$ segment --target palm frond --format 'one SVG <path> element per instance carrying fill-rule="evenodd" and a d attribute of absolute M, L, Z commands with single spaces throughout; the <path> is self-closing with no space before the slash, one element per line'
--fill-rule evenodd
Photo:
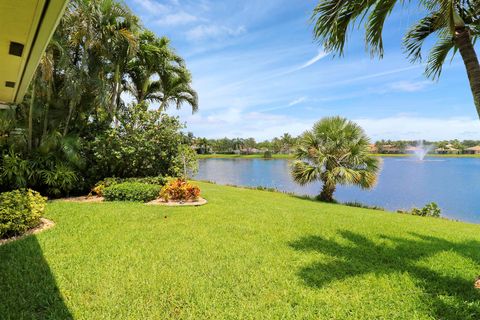
<path fill-rule="evenodd" d="M 405 51 L 412 62 L 421 61 L 422 57 L 421 50 L 426 38 L 433 34 L 445 26 L 445 21 L 443 20 L 440 12 L 435 12 L 423 18 L 413 25 L 407 33 L 403 39 L 403 46 Z"/>
<path fill-rule="evenodd" d="M 434 79 L 438 79 L 441 74 L 443 65 L 447 56 L 452 48 L 454 48 L 454 40 L 450 37 L 444 37 L 439 39 L 435 46 L 430 51 L 425 71 L 426 76 Z"/>

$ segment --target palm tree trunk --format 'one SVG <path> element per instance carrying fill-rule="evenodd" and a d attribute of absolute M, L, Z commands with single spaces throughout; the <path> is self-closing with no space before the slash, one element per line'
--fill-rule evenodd
<path fill-rule="evenodd" d="M 334 194 L 336 187 L 324 182 L 323 181 L 323 185 L 322 190 L 319 196 L 319 200 L 327 202 L 334 202 L 333 194 Z"/>
<path fill-rule="evenodd" d="M 48 87 L 47 89 L 47 102 L 45 106 L 44 116 L 44 120 L 42 134 L 42 140 L 46 138 L 48 127 L 48 123 L 49 107 L 51 100 L 51 91 Z"/>
<path fill-rule="evenodd" d="M 120 66 L 117 64 L 115 68 L 115 71 L 113 79 L 114 83 L 114 87 L 111 100 L 110 112 L 113 119 L 115 116 L 115 114 L 117 106 L 118 101 L 117 100 L 119 88 L 119 84 L 120 80 L 119 81 L 120 73 Z"/>
<path fill-rule="evenodd" d="M 65 137 L 67 135 L 69 127 L 69 124 L 73 113 L 74 105 L 75 104 L 73 100 L 71 100 L 69 104 L 69 111 L 67 116 L 66 123 L 64 128 L 63 135 Z"/>
<path fill-rule="evenodd" d="M 33 81 L 32 86 L 31 98 L 29 111 L 28 124 L 28 152 L 31 152 L 32 148 L 33 132 L 33 111 L 35 99 L 35 81 Z"/>
<path fill-rule="evenodd" d="M 480 67 L 478 59 L 470 36 L 470 32 L 469 28 L 465 27 L 457 27 L 455 31 L 455 44 L 459 50 L 465 65 L 471 89 L 474 101 L 475 106 L 479 117 L 480 117 Z"/>
<path fill-rule="evenodd" d="M 161 111 L 165 111 L 167 105 L 167 101 L 165 98 L 160 105 L 159 110 Z"/>

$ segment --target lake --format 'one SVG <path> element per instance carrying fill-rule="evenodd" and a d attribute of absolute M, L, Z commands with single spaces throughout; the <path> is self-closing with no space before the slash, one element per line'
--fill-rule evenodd
<path fill-rule="evenodd" d="M 472 158 L 428 158 L 424 161 L 418 161 L 411 158 L 384 158 L 377 186 L 370 190 L 363 190 L 357 187 L 349 186 L 339 186 L 334 196 L 339 202 L 356 201 L 364 204 L 380 206 L 393 211 L 399 209 L 409 209 L 413 207 L 421 207 L 430 202 L 435 202 L 441 207 L 443 216 L 459 220 L 480 223 L 480 159 Z M 213 181 L 220 184 L 230 184 L 246 186 L 257 186 L 272 187 L 282 191 L 290 192 L 300 195 L 317 195 L 320 191 L 322 185 L 318 182 L 305 186 L 300 186 L 293 181 L 290 175 L 289 167 L 291 160 L 281 159 L 266 160 L 262 159 L 202 159 L 199 163 L 199 171 L 195 179 Z"/>

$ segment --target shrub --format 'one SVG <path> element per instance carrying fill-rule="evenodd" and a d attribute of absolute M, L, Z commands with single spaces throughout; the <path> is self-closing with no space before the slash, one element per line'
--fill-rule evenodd
<path fill-rule="evenodd" d="M 410 214 L 413 215 L 427 217 L 440 217 L 441 215 L 441 210 L 435 202 L 431 202 L 423 207 L 424 208 L 414 208 L 409 211 L 397 211 L 400 213 Z"/>
<path fill-rule="evenodd" d="M 269 151 L 265 151 L 263 157 L 265 159 L 272 159 L 272 153 Z"/>
<path fill-rule="evenodd" d="M 162 186 L 157 185 L 135 182 L 123 182 L 125 183 L 114 184 L 110 186 L 103 189 L 103 195 L 107 201 L 132 201 L 147 202 L 156 199 L 159 195 Z"/>
<path fill-rule="evenodd" d="M 153 177 L 131 178 L 117 178 L 113 177 L 104 179 L 95 184 L 95 185 L 91 190 L 90 195 L 95 194 L 99 196 L 103 196 L 104 189 L 113 185 L 122 183 L 127 182 L 132 182 L 136 183 L 156 185 L 161 186 L 165 185 L 168 180 L 164 177 L 160 176 Z"/>
<path fill-rule="evenodd" d="M 28 189 L 22 189 L 9 192 L 0 193 L 0 238 L 5 238 L 19 235 L 40 224 L 40 218 L 44 211 L 46 202 L 46 198 L 41 196 L 38 192 Z"/>
<path fill-rule="evenodd" d="M 416 208 L 411 209 L 411 214 L 414 215 L 422 216 L 427 217 L 440 217 L 441 214 L 441 210 L 435 202 L 431 202 L 420 209 Z"/>
<path fill-rule="evenodd" d="M 168 182 L 162 189 L 160 193 L 160 197 L 166 201 L 173 200 L 183 201 L 196 200 L 200 195 L 200 191 L 199 187 L 192 184 L 183 179 L 173 179 Z"/>
<path fill-rule="evenodd" d="M 347 202 L 343 203 L 343 205 L 353 207 L 363 208 L 368 209 L 384 211 L 386 210 L 382 207 L 374 205 L 373 206 L 369 205 L 366 205 L 359 202 L 354 201 L 352 202 Z"/>
<path fill-rule="evenodd" d="M 168 178 L 161 176 L 154 176 L 152 177 L 130 178 L 128 178 L 124 179 L 124 182 L 136 182 L 140 183 L 157 185 L 161 186 L 165 185 L 168 181 Z"/>

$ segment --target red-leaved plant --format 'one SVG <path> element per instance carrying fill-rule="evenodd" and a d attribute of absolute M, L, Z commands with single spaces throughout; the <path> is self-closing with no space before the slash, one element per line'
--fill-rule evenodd
<path fill-rule="evenodd" d="M 160 197 L 165 201 L 173 200 L 178 201 L 192 201 L 197 200 L 200 196 L 200 191 L 199 187 L 192 184 L 183 179 L 179 178 L 175 179 L 169 181 L 162 189 L 160 193 Z"/>

